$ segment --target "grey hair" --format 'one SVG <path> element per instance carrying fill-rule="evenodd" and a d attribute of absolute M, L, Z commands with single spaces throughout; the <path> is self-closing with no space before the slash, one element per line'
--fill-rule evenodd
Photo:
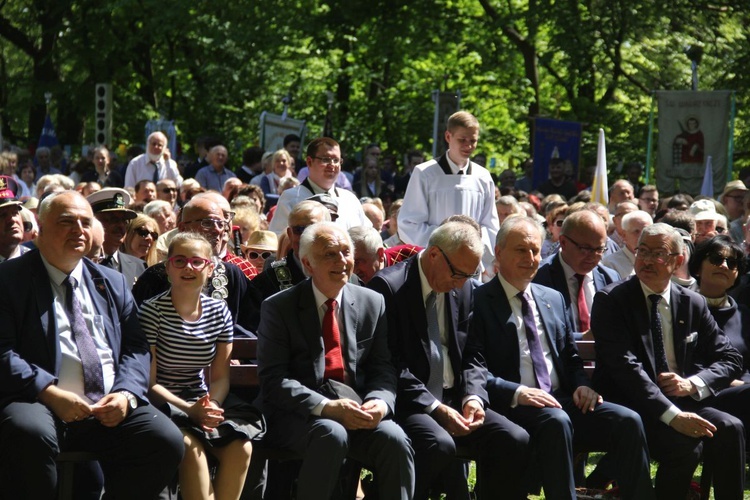
<path fill-rule="evenodd" d="M 646 223 L 650 225 L 653 221 L 653 220 L 650 214 L 641 210 L 637 210 L 632 212 L 625 214 L 622 219 L 621 224 L 623 230 L 628 231 L 631 229 L 630 222 L 641 221 Z"/>
<path fill-rule="evenodd" d="M 169 202 L 162 200 L 153 200 L 145 205 L 143 209 L 143 213 L 153 218 L 157 215 L 165 211 L 169 212 L 173 212 L 172 206 Z"/>
<path fill-rule="evenodd" d="M 521 209 L 518 202 L 516 198 L 510 195 L 500 196 L 496 201 L 496 204 L 499 204 L 512 207 L 515 209 Z M 514 213 L 518 213 L 517 211 Z"/>
<path fill-rule="evenodd" d="M 543 227 L 537 220 L 532 217 L 524 216 L 508 217 L 501 225 L 496 237 L 495 245 L 503 248 L 509 233 L 518 226 L 524 225 L 534 227 L 539 234 L 540 243 L 544 240 L 545 231 Z"/>
<path fill-rule="evenodd" d="M 356 246 L 362 246 L 368 256 L 373 256 L 377 254 L 378 249 L 384 248 L 383 240 L 377 230 L 372 227 L 360 226 L 356 226 L 349 229 L 349 235 L 356 250 Z"/>
<path fill-rule="evenodd" d="M 483 250 L 483 245 L 480 234 L 471 225 L 461 222 L 446 222 L 433 231 L 429 239 L 428 245 L 438 247 L 448 254 L 452 254 L 465 246 L 475 255 L 481 257 Z"/>
<path fill-rule="evenodd" d="M 315 213 L 322 213 L 324 221 L 330 222 L 331 218 L 329 209 L 321 203 L 311 200 L 303 200 L 295 205 L 290 212 L 288 218 L 289 219 L 295 218 L 299 216 L 312 214 Z"/>
<path fill-rule="evenodd" d="M 301 236 L 299 248 L 299 257 L 301 261 L 306 258 L 312 263 L 313 259 L 311 258 L 312 248 L 315 242 L 319 239 L 322 232 L 327 231 L 332 231 L 339 235 L 343 235 L 351 248 L 353 249 L 352 241 L 346 230 L 339 225 L 329 221 L 323 221 L 311 225 L 307 227 Z"/>
<path fill-rule="evenodd" d="M 684 245 L 681 234 L 673 227 L 664 223 L 656 223 L 652 225 L 644 228 L 639 239 L 638 244 L 640 245 L 644 238 L 652 236 L 663 236 L 668 238 L 672 251 L 676 253 L 683 254 L 683 247 Z"/>

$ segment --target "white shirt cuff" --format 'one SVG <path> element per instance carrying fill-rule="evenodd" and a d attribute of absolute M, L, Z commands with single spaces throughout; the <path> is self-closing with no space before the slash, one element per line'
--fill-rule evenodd
<path fill-rule="evenodd" d="M 466 404 L 467 402 L 472 401 L 477 401 L 482 408 L 484 409 L 484 404 L 481 398 L 475 395 L 468 395 L 463 398 L 462 403 L 462 409 Z"/>
<path fill-rule="evenodd" d="M 314 407 L 311 413 L 316 416 L 321 416 L 323 409 L 330 401 L 329 399 L 325 398 L 319 404 Z"/>
<path fill-rule="evenodd" d="M 526 389 L 526 386 L 522 385 L 519 385 L 519 386 L 516 390 L 512 398 L 510 408 L 514 408 L 518 406 L 518 399 L 522 390 Z"/>
<path fill-rule="evenodd" d="M 430 414 L 442 403 L 439 400 L 435 399 L 434 402 L 425 409 L 425 413 Z"/>
<path fill-rule="evenodd" d="M 681 413 L 680 409 L 673 405 L 660 416 L 660 420 L 664 423 L 669 426 L 674 418 Z"/>
<path fill-rule="evenodd" d="M 701 401 L 711 395 L 711 391 L 703 380 L 699 377 L 694 375 L 687 379 L 697 388 L 697 393 L 690 396 L 697 401 Z"/>

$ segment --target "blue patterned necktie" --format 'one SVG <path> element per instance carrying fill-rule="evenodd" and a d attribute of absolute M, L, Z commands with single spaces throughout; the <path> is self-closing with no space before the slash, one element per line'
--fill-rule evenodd
<path fill-rule="evenodd" d="M 547 392 L 551 392 L 551 381 L 535 322 L 533 313 L 531 309 L 529 301 L 525 293 L 519 292 L 516 296 L 521 300 L 523 321 L 531 359 L 537 381 L 537 386 L 541 389 Z"/>
<path fill-rule="evenodd" d="M 430 373 L 427 388 L 437 400 L 442 401 L 443 391 L 443 377 L 444 369 L 442 353 L 442 345 L 439 328 L 438 317 L 436 302 L 437 294 L 433 291 L 428 294 L 425 306 L 428 328 L 428 335 L 430 343 Z"/>
<path fill-rule="evenodd" d="M 669 372 L 663 338 L 663 334 L 660 314 L 658 309 L 658 305 L 662 298 L 660 295 L 652 294 L 648 296 L 652 303 L 651 312 L 651 331 L 653 343 L 654 357 L 656 366 L 657 374 Z"/>
<path fill-rule="evenodd" d="M 94 341 L 85 321 L 80 303 L 74 292 L 77 287 L 75 278 L 68 275 L 64 282 L 66 289 L 66 310 L 75 342 L 77 346 L 82 365 L 84 382 L 84 395 L 95 403 L 99 401 L 104 395 L 103 370 Z"/>

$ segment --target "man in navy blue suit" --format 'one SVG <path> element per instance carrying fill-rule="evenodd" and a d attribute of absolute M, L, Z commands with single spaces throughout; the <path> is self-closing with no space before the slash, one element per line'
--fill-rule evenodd
<path fill-rule="evenodd" d="M 487 370 L 464 352 L 469 340 L 469 326 L 472 308 L 473 278 L 480 264 L 483 248 L 479 232 L 471 225 L 461 222 L 447 222 L 438 227 L 430 236 L 428 247 L 417 255 L 380 271 L 369 281 L 368 286 L 384 295 L 388 320 L 389 343 L 399 371 L 398 396 L 396 400 L 396 419 L 410 437 L 415 451 L 416 481 L 415 500 L 426 499 L 431 488 L 437 489 L 436 483 L 443 479 L 442 487 L 450 499 L 468 499 L 467 482 L 459 477 L 455 456 L 457 447 L 467 447 L 477 460 L 477 498 L 526 498 L 526 484 L 523 480 L 528 454 L 528 433 L 506 418 L 485 407 L 489 401 L 484 386 Z"/>
<path fill-rule="evenodd" d="M 150 358 L 147 340 L 139 325 L 134 302 L 123 275 L 83 258 L 90 249 L 93 214 L 89 204 L 78 192 L 66 191 L 47 197 L 39 207 L 39 233 L 36 250 L 3 264 L 0 273 L 0 439 L 0 470 L 5 498 L 54 498 L 57 480 L 55 458 L 59 451 L 90 451 L 98 453 L 104 474 L 107 498 L 154 498 L 173 476 L 183 454 L 182 435 L 170 420 L 148 403 Z"/>
<path fill-rule="evenodd" d="M 596 294 L 591 327 L 596 340 L 597 361 L 593 379 L 594 386 L 607 397 L 637 411 L 642 418 L 651 454 L 659 463 L 655 486 L 659 498 L 685 498 L 694 471 L 701 457 L 714 470 L 713 481 L 716 498 L 743 498 L 745 472 L 745 430 L 741 421 L 732 415 L 734 404 L 748 408 L 747 392 L 734 398 L 735 403 L 719 395 L 742 372 L 742 357 L 716 324 L 703 297 L 669 281 L 683 261 L 683 239 L 675 229 L 661 222 L 643 229 L 636 251 L 635 276 L 627 281 L 608 287 Z"/>
<path fill-rule="evenodd" d="M 541 262 L 539 269 L 533 281 L 538 284 L 555 289 L 563 295 L 566 307 L 570 311 L 576 340 L 581 338 L 590 330 L 590 313 L 594 295 L 599 290 L 612 283 L 621 280 L 617 272 L 600 264 L 606 249 L 607 233 L 604 223 L 600 216 L 591 210 L 584 209 L 567 216 L 561 230 L 559 253 L 551 256 Z"/>
<path fill-rule="evenodd" d="M 576 497 L 573 475 L 573 444 L 580 445 L 586 449 L 607 451 L 623 499 L 655 499 L 649 476 L 649 462 L 643 426 L 637 414 L 627 408 L 605 401 L 591 388 L 573 339 L 568 315 L 560 292 L 530 282 L 538 269 L 544 231 L 537 222 L 527 217 L 515 217 L 505 220 L 498 233 L 495 253 L 498 263 L 498 273 L 490 282 L 476 289 L 469 345 L 466 350 L 468 359 L 484 359 L 490 374 L 486 386 L 492 408 L 526 429 L 531 436 L 532 466 L 540 475 L 546 499 L 571 499 Z"/>

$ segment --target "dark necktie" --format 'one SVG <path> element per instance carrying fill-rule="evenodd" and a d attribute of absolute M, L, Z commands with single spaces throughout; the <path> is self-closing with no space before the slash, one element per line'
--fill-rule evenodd
<path fill-rule="evenodd" d="M 80 303 L 74 292 L 77 287 L 76 279 L 69 275 L 64 282 L 66 289 L 66 311 L 82 365 L 85 396 L 96 403 L 104 396 L 103 371 L 94 341 L 85 321 Z"/>
<path fill-rule="evenodd" d="M 158 183 L 159 179 L 159 167 L 157 162 L 149 162 L 150 164 L 154 166 L 153 182 L 154 184 Z"/>
<path fill-rule="evenodd" d="M 119 270 L 117 266 L 117 262 L 114 260 L 113 255 L 109 255 L 100 261 L 100 264 L 104 266 L 115 270 Z"/>
<path fill-rule="evenodd" d="M 657 374 L 669 372 L 663 338 L 663 334 L 660 314 L 658 309 L 658 305 L 663 297 L 654 293 L 648 296 L 652 303 L 651 310 L 651 331 L 653 343 L 654 356 Z"/>
<path fill-rule="evenodd" d="M 430 372 L 427 384 L 427 388 L 437 400 L 442 401 L 443 391 L 443 381 L 444 369 L 442 353 L 442 343 L 440 335 L 436 302 L 437 294 L 433 291 L 428 294 L 425 305 L 426 314 L 428 329 L 428 334 L 430 345 Z"/>
<path fill-rule="evenodd" d="M 339 328 L 335 311 L 336 303 L 335 299 L 328 299 L 326 302 L 327 309 L 324 315 L 322 328 L 325 352 L 325 366 L 324 379 L 333 379 L 342 382 L 344 381 L 344 368 L 341 345 Z"/>
<path fill-rule="evenodd" d="M 549 392 L 551 391 L 551 381 L 535 322 L 533 313 L 531 309 L 529 301 L 525 293 L 519 292 L 517 296 L 521 300 L 523 321 L 533 367 L 536 377 L 538 387 L 543 390 Z"/>
<path fill-rule="evenodd" d="M 578 281 L 578 291 L 577 304 L 580 332 L 585 332 L 589 330 L 590 326 L 590 314 L 585 295 L 584 282 L 585 275 L 575 274 L 575 276 Z"/>

